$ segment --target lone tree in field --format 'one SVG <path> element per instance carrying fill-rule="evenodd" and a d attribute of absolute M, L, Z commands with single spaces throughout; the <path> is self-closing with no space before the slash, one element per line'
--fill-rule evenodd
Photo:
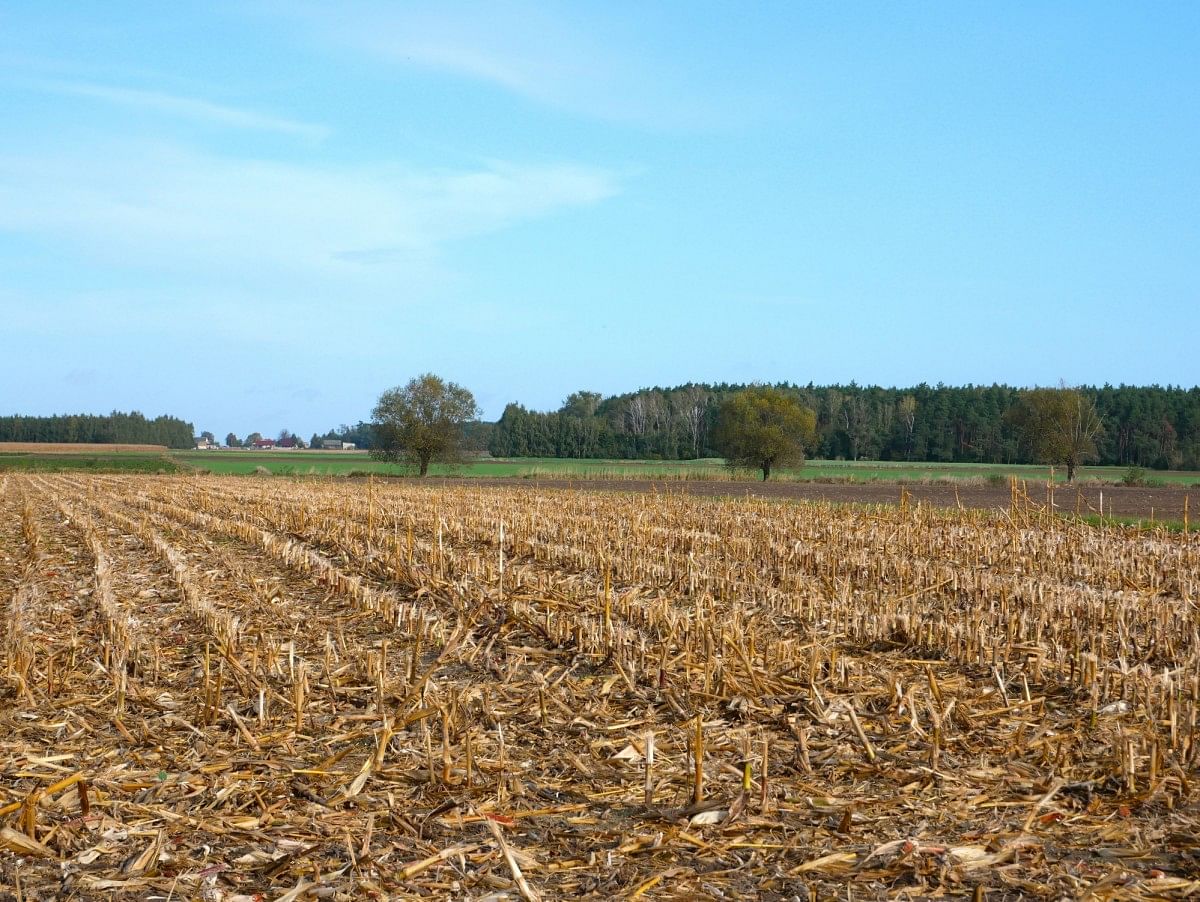
<path fill-rule="evenodd" d="M 403 461 L 416 465 L 422 477 L 426 475 L 431 461 L 451 462 L 459 459 L 464 441 L 464 427 L 468 422 L 478 418 L 480 411 L 471 392 L 453 382 L 448 382 L 428 372 L 413 379 L 404 386 L 387 390 L 379 398 L 372 415 L 377 443 L 370 453 L 375 459 L 394 462 Z"/>
<path fill-rule="evenodd" d="M 789 394 L 771 387 L 755 387 L 737 393 L 724 402 L 719 409 L 714 439 L 728 466 L 762 470 L 762 480 L 767 481 L 774 466 L 803 463 L 805 446 L 815 440 L 816 414 Z"/>
<path fill-rule="evenodd" d="M 1024 392 L 1018 403 L 1012 410 L 1010 418 L 1030 448 L 1034 458 L 1048 464 L 1060 464 L 1066 466 L 1068 482 L 1073 482 L 1077 470 L 1083 463 L 1097 456 L 1096 439 L 1104 429 L 1093 402 L 1078 391 L 1064 385 L 1057 388 L 1038 388 Z"/>

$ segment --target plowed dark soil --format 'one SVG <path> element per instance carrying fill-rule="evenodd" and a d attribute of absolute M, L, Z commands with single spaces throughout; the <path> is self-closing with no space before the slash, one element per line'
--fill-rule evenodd
<path fill-rule="evenodd" d="M 983 509 L 1005 509 L 1011 504 L 1010 488 L 973 485 L 957 487 L 951 483 L 909 484 L 879 483 L 843 484 L 701 480 L 613 480 L 501 479 L 489 480 L 472 478 L 436 480 L 448 484 L 463 483 L 514 486 L 525 485 L 531 488 L 570 488 L 593 491 L 655 492 L 725 497 L 753 496 L 782 499 L 817 500 L 839 503 L 898 504 L 902 487 L 913 499 L 946 508 L 959 506 Z M 1081 513 L 1099 514 L 1102 494 L 1105 514 L 1114 516 L 1182 520 L 1186 496 L 1191 495 L 1190 518 L 1197 519 L 1200 490 L 1193 487 L 1141 487 L 1081 485 L 1077 487 L 1056 487 L 1053 501 L 1065 513 L 1075 512 L 1077 499 Z M 1046 484 L 1029 482 L 1026 487 L 1031 498 L 1040 503 L 1047 503 Z"/>

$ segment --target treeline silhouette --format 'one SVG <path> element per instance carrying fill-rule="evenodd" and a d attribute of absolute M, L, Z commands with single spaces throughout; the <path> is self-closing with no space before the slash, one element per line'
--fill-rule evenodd
<path fill-rule="evenodd" d="M 127 413 L 115 411 L 108 415 L 77 414 L 42 417 L 17 415 L 0 417 L 0 441 L 25 442 L 124 444 L 155 444 L 181 449 L 194 447 L 194 436 L 192 424 L 171 416 L 160 416 L 150 420 L 138 411 Z"/>
<path fill-rule="evenodd" d="M 809 456 L 825 459 L 868 459 L 934 462 L 1033 463 L 1010 416 L 1021 390 L 1007 385 L 975 386 L 920 385 L 904 389 L 856 385 L 800 386 L 783 382 L 775 387 L 793 393 L 817 414 L 817 441 Z M 606 398 L 591 392 L 576 392 L 555 412 L 536 412 L 516 403 L 509 404 L 488 437 L 488 450 L 496 457 L 679 459 L 721 456 L 712 443 L 717 412 L 723 399 L 747 386 L 732 384 L 689 384 L 671 388 L 652 388 Z M 1098 444 L 1097 464 L 1200 470 L 1200 388 L 1107 386 L 1078 388 L 1093 401 L 1105 427 Z"/>

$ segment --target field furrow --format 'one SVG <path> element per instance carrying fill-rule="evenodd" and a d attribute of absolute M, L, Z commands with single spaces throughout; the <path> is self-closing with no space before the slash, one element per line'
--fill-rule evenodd
<path fill-rule="evenodd" d="M 11 478 L 0 506 L 0 586 L 5 594 L 6 704 L 4 827 L 0 866 L 34 892 L 119 897 L 387 896 L 700 897 L 749 893 L 821 898 L 853 884 L 855 895 L 1080 896 L 1118 886 L 1136 898 L 1198 892 L 1200 787 L 1200 543 L 1194 535 L 1089 526 L 1047 516 L 1025 502 L 995 513 L 546 491 L 205 478 Z"/>

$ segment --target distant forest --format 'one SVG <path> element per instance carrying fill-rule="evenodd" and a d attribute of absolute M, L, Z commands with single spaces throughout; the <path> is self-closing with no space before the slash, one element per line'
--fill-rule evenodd
<path fill-rule="evenodd" d="M 941 462 L 1033 463 L 1008 415 L 1021 391 L 1005 385 L 952 387 L 923 385 L 899 389 L 849 385 L 829 386 L 780 384 L 776 387 L 793 393 L 817 414 L 818 439 L 809 456 L 822 459 L 864 459 Z M 726 397 L 746 386 L 727 384 L 690 384 L 673 388 L 654 388 L 606 398 L 591 392 L 576 392 L 555 412 L 535 412 L 515 403 L 509 404 L 487 438 L 486 447 L 496 457 L 683 459 L 720 456 L 710 443 L 719 406 Z M 1092 463 L 1167 469 L 1200 469 L 1200 388 L 1111 386 L 1078 388 L 1093 401 L 1105 428 L 1097 443 L 1100 457 Z"/>
<path fill-rule="evenodd" d="M 16 415 L 0 417 L 0 441 L 25 442 L 128 444 L 156 444 L 179 449 L 192 448 L 194 444 L 193 424 L 170 416 L 160 416 L 150 420 L 138 412 L 124 413 L 115 411 L 108 415 L 61 415 L 45 417 Z"/>
<path fill-rule="evenodd" d="M 785 383 L 775 386 L 792 393 L 817 415 L 817 441 L 808 451 L 812 458 L 947 462 L 1010 463 L 1034 462 L 1008 417 L 1021 392 L 1011 386 L 919 386 L 897 389 L 851 385 L 800 386 Z M 516 403 L 508 404 L 498 422 L 468 424 L 468 448 L 498 457 L 681 459 L 721 456 L 711 443 L 718 408 L 725 398 L 747 386 L 735 384 L 689 384 L 672 388 L 652 388 L 606 398 L 595 392 L 575 392 L 554 412 L 536 412 Z M 1200 388 L 1112 386 L 1078 388 L 1094 401 L 1105 430 L 1098 440 L 1098 464 L 1168 469 L 1200 469 Z M 191 448 L 194 440 L 193 424 L 167 415 L 148 420 L 139 412 L 106 415 L 0 416 L 0 441 L 162 444 L 172 448 Z M 326 434 L 370 449 L 374 437 L 370 422 L 332 429 Z"/>

